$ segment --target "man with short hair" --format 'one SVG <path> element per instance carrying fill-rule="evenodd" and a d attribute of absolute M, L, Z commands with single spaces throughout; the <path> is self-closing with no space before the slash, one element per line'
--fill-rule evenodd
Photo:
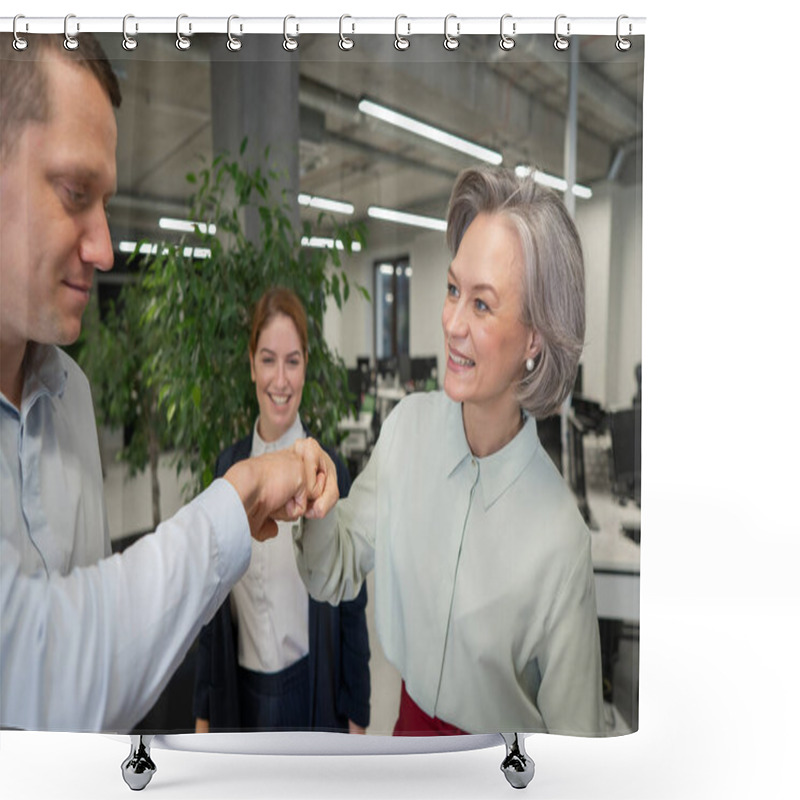
<path fill-rule="evenodd" d="M 60 37 L 36 36 L 23 54 L 13 50 L 8 34 L 0 34 L 0 486 L 0 727 L 57 730 L 128 730 L 150 709 L 201 628 L 211 617 L 250 562 L 250 534 L 261 541 L 276 532 L 275 520 L 324 515 L 337 499 L 335 467 L 313 440 L 300 441 L 295 449 L 240 462 L 169 520 L 120 555 L 111 556 L 96 429 L 88 380 L 75 362 L 57 347 L 77 340 L 96 269 L 110 270 L 114 261 L 105 208 L 116 187 L 116 124 L 113 108 L 121 102 L 117 80 L 95 37 L 82 33 L 78 51 L 63 50 Z"/>

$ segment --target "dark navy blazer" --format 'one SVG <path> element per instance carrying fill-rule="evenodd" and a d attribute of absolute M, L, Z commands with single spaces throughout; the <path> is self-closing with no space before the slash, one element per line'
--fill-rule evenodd
<path fill-rule="evenodd" d="M 366 589 L 365 584 L 355 600 L 335 606 L 309 599 L 309 647 L 310 709 L 309 729 L 347 732 L 349 719 L 364 728 L 369 724 L 370 703 L 369 645 L 365 613 Z M 241 728 L 237 682 L 238 651 L 236 627 L 232 620 L 230 596 L 228 596 L 212 620 L 200 632 L 194 695 L 194 717 L 209 720 L 210 731 L 236 730 Z M 220 477 L 235 463 L 250 456 L 253 439 L 250 435 L 229 447 L 218 457 L 214 477 Z M 338 455 L 325 448 L 335 463 L 340 497 L 347 496 L 351 483 L 348 471 Z"/>

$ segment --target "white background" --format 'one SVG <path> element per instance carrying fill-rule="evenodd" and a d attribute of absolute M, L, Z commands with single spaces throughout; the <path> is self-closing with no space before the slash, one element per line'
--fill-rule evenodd
<path fill-rule="evenodd" d="M 471 0 L 348 1 L 345 5 L 298 0 L 276 5 L 243 0 L 224 8 L 218 0 L 139 0 L 123 6 L 119 0 L 20 0 L 3 14 L 120 16 L 230 15 L 409 16 L 556 16 L 646 16 L 644 175 L 644 333 L 645 389 L 641 632 L 640 733 L 612 741 L 539 736 L 527 741 L 538 768 L 528 798 L 795 798 L 800 782 L 796 766 L 800 707 L 798 652 L 800 641 L 798 435 L 795 404 L 800 257 L 796 249 L 799 171 L 792 95 L 797 71 L 791 49 L 800 22 L 796 4 L 739 4 L 725 16 L 698 3 L 509 2 L 500 7 Z M 146 792 L 151 798 L 451 798 L 509 797 L 512 792 L 498 770 L 503 748 L 433 756 L 275 757 L 205 755 L 154 751 L 159 770 Z M 4 797 L 91 798 L 130 797 L 118 768 L 128 749 L 123 742 L 100 736 L 1 732 L 0 737 L 0 790 Z"/>

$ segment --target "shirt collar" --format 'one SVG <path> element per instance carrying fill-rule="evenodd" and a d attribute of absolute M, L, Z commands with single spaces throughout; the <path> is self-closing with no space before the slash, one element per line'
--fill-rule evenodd
<path fill-rule="evenodd" d="M 54 345 L 46 345 L 30 342 L 23 361 L 24 378 L 22 396 L 19 410 L 0 392 L 0 400 L 3 406 L 22 420 L 26 419 L 27 415 L 41 395 L 62 396 L 66 387 L 68 371 L 61 357 L 60 351 Z"/>
<path fill-rule="evenodd" d="M 62 359 L 59 349 L 53 345 L 29 342 L 23 364 L 23 368 L 25 373 L 21 404 L 21 417 L 25 417 L 40 396 L 46 394 L 52 397 L 61 397 L 65 391 L 68 374 L 67 368 Z"/>
<path fill-rule="evenodd" d="M 251 455 L 256 456 L 264 453 L 277 451 L 289 447 L 297 440 L 304 437 L 304 431 L 298 415 L 291 426 L 287 430 L 279 439 L 273 442 L 266 442 L 259 436 L 258 427 L 259 418 L 257 417 L 254 425 L 252 450 Z"/>
<path fill-rule="evenodd" d="M 494 454 L 478 460 L 480 472 L 480 480 L 483 490 L 484 507 L 488 509 L 516 480 L 531 460 L 539 445 L 535 419 L 525 414 L 523 427 L 511 441 Z"/>
<path fill-rule="evenodd" d="M 479 478 L 482 489 L 484 506 L 487 510 L 512 484 L 523 471 L 540 445 L 535 419 L 524 412 L 524 425 L 513 439 L 497 452 L 483 458 L 473 457 L 479 468 Z M 473 459 L 464 430 L 461 405 L 448 399 L 446 430 L 446 460 L 445 465 L 449 478 L 465 461 Z"/>
<path fill-rule="evenodd" d="M 473 458 L 466 438 L 463 423 L 461 404 L 453 401 L 445 395 L 447 406 L 445 431 L 446 443 L 446 458 L 445 465 L 449 478 L 465 460 Z"/>

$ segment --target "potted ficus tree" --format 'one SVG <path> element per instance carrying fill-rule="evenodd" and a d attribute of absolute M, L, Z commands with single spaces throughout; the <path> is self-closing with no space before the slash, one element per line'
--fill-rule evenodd
<path fill-rule="evenodd" d="M 328 214 L 320 214 L 314 226 L 340 245 L 326 250 L 301 246 L 301 237 L 312 235 L 311 224 L 297 230 L 285 192 L 275 190 L 281 176 L 268 166 L 269 154 L 265 152 L 262 166 L 243 168 L 244 142 L 236 159 L 223 154 L 186 179 L 193 185 L 190 218 L 208 223 L 182 242 L 152 247 L 134 280 L 123 287 L 119 304 L 77 353 L 92 381 L 98 416 L 103 424 L 128 426 L 130 443 L 118 455 L 136 472 L 149 464 L 153 472 L 154 519 L 158 519 L 157 455 L 168 447 L 174 454 L 176 468 L 192 475 L 184 491 L 188 496 L 210 484 L 216 457 L 225 446 L 250 432 L 258 410 L 246 361 L 250 313 L 255 302 L 267 287 L 279 285 L 294 290 L 305 303 L 309 326 L 309 360 L 300 414 L 314 437 L 334 446 L 341 439 L 336 423 L 353 409 L 345 364 L 338 354 L 331 352 L 323 336 L 323 319 L 329 301 L 341 308 L 351 295 L 351 286 L 342 268 L 341 253 L 351 253 L 355 242 L 364 243 L 363 223 L 341 224 Z M 244 231 L 244 208 L 256 208 L 247 220 L 258 219 L 258 231 Z M 368 292 L 359 285 L 355 288 L 368 299 Z"/>
<path fill-rule="evenodd" d="M 98 421 L 107 428 L 124 430 L 123 444 L 116 457 L 128 466 L 128 473 L 133 476 L 150 467 L 153 526 L 157 526 L 161 519 L 158 468 L 160 454 L 172 448 L 164 411 L 159 406 L 155 387 L 146 375 L 147 357 L 159 349 L 159 330 L 155 327 L 142 325 L 141 320 L 150 301 L 139 278 L 127 284 L 117 299 L 108 303 L 101 318 L 97 304 L 91 304 L 87 309 L 81 337 L 73 353 L 91 380 L 94 403 Z"/>

